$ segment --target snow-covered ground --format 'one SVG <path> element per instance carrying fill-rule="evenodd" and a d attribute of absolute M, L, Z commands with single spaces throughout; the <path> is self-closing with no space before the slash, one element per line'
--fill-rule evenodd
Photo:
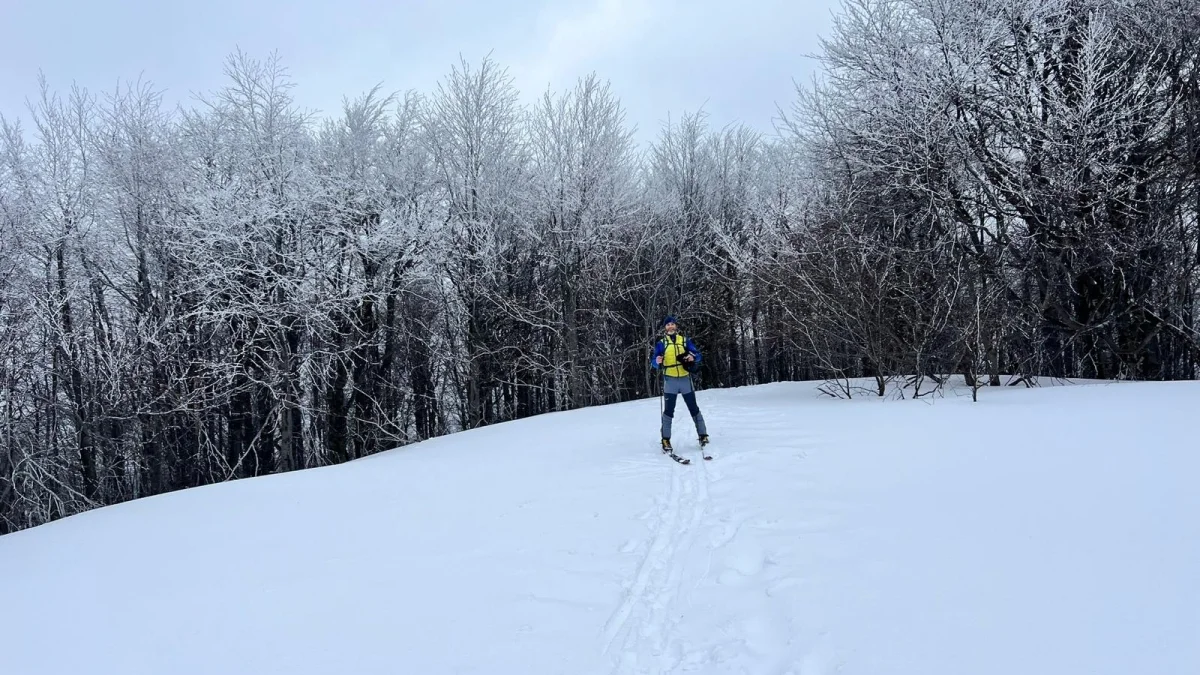
<path fill-rule="evenodd" d="M 689 420 L 676 421 L 676 444 L 694 463 L 681 467 L 657 451 L 657 399 L 550 415 L 445 437 L 341 466 L 205 487 L 103 509 L 0 538 L 0 671 L 6 675 L 238 675 L 724 673 L 881 675 L 1200 674 L 1200 382 L 986 389 L 979 404 L 957 394 L 930 401 L 834 400 L 817 395 L 814 385 L 789 383 L 699 394 L 713 438 L 714 461 L 700 461 Z"/>

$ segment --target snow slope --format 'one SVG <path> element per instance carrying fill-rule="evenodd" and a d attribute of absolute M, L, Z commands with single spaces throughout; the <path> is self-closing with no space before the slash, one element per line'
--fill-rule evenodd
<path fill-rule="evenodd" d="M 725 673 L 881 675 L 1200 674 L 1200 459 L 1195 438 L 1200 382 L 986 389 L 979 404 L 957 394 L 933 401 L 830 400 L 809 384 L 790 383 L 699 394 L 713 437 L 714 461 L 699 461 L 689 420 L 677 421 L 677 444 L 694 464 L 678 466 L 656 450 L 657 399 L 549 415 L 446 437 L 336 467 L 210 486 L 106 508 L 0 538 L 0 671 L 7 675 L 231 675 Z"/>

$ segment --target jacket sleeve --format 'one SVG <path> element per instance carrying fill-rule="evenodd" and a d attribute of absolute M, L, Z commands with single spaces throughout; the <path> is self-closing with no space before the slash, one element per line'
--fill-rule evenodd
<path fill-rule="evenodd" d="M 702 358 L 701 352 L 700 351 L 693 342 L 691 338 L 688 338 L 686 342 L 686 349 L 693 354 L 695 358 L 695 363 L 700 363 Z"/>
<path fill-rule="evenodd" d="M 659 366 L 656 361 L 657 357 L 664 354 L 664 344 L 662 340 L 658 340 L 655 344 L 654 350 L 650 357 L 650 364 L 652 368 L 657 370 Z"/>

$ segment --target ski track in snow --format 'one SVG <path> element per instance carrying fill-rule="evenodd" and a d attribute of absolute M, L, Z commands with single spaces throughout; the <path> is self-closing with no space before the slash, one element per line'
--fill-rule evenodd
<path fill-rule="evenodd" d="M 825 636 L 806 649 L 794 644 L 791 618 L 772 612 L 773 598 L 800 586 L 803 580 L 775 572 L 773 551 L 759 535 L 779 532 L 778 520 L 748 511 L 743 495 L 719 490 L 721 481 L 748 463 L 774 460 L 794 464 L 807 457 L 804 449 L 819 444 L 819 439 L 800 435 L 790 447 L 779 448 L 777 435 L 772 459 L 760 455 L 750 434 L 739 434 L 729 454 L 723 453 L 724 443 L 716 440 L 708 446 L 714 460 L 704 461 L 694 441 L 681 445 L 675 450 L 693 462 L 683 467 L 663 456 L 667 493 L 656 500 L 653 512 L 644 516 L 653 521 L 648 545 L 632 539 L 620 551 L 627 554 L 643 551 L 623 598 L 604 626 L 603 645 L 613 674 L 644 675 L 693 672 L 758 672 L 774 675 L 827 675 L 832 655 Z M 756 429 L 768 435 L 788 425 L 767 414 L 757 419 L 724 419 L 717 413 L 712 426 Z M 739 599 L 726 607 L 709 604 L 696 606 L 696 600 L 709 594 L 715 588 Z M 721 617 L 721 623 L 698 631 L 688 623 L 692 612 L 711 621 L 714 615 Z M 792 486 L 801 491 L 812 483 L 794 465 Z M 812 519 L 814 530 L 829 529 L 834 519 L 827 516 Z M 761 661 L 763 669 L 745 671 L 746 661 Z M 709 635 L 709 641 L 697 644 L 694 635 Z"/>
<path fill-rule="evenodd" d="M 662 460 L 668 463 L 669 489 L 666 495 L 656 501 L 654 534 L 624 599 L 611 616 L 605 627 L 605 652 L 611 652 L 620 637 L 619 655 L 612 673 L 664 672 L 667 647 L 676 613 L 676 597 L 684 580 L 682 567 L 707 503 L 707 478 L 702 478 L 695 472 L 698 457 L 689 465 L 678 465 L 664 455 Z M 653 669 L 647 670 L 648 664 L 655 665 Z"/>

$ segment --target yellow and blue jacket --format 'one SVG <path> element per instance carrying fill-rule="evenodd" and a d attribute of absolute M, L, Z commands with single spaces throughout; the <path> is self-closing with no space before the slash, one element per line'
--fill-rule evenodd
<path fill-rule="evenodd" d="M 689 352 L 694 356 L 693 368 L 701 362 L 701 353 L 691 339 L 677 333 L 665 336 L 657 341 L 654 351 L 650 359 L 652 368 L 658 369 L 657 359 L 660 355 L 664 357 L 661 368 L 666 376 L 675 377 L 687 377 L 690 373 L 679 365 L 682 356 Z"/>

